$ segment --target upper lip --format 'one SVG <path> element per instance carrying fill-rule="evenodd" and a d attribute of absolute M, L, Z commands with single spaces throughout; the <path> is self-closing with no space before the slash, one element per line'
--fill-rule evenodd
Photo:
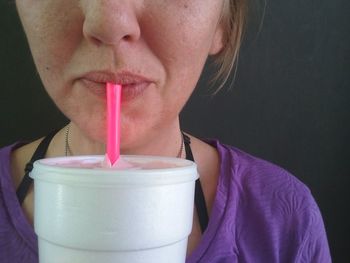
<path fill-rule="evenodd" d="M 134 74 L 130 72 L 125 71 L 123 72 L 114 73 L 109 71 L 93 71 L 85 74 L 81 77 L 81 79 L 85 79 L 98 83 L 107 83 L 107 82 L 116 84 L 125 85 L 136 84 L 144 82 L 153 82 L 152 80 L 148 78 L 141 75 Z"/>

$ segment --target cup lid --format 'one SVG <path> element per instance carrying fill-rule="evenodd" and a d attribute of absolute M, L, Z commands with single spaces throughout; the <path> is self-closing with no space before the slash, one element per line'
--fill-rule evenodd
<path fill-rule="evenodd" d="M 109 168 L 103 165 L 104 156 L 100 155 L 88 155 L 84 156 L 58 157 L 42 159 L 35 162 L 33 170 L 29 175 L 35 180 L 42 180 L 54 183 L 73 184 L 84 184 L 110 186 L 121 185 L 156 185 L 182 183 L 196 180 L 198 177 L 196 163 L 185 159 L 157 156 L 129 155 L 121 155 L 120 159 L 121 165 L 115 167 Z"/>

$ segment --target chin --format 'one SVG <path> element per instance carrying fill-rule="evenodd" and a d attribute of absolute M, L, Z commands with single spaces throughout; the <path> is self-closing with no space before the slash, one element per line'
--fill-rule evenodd
<path fill-rule="evenodd" d="M 93 133 L 91 137 L 94 141 L 99 143 L 104 144 L 106 143 L 106 140 L 107 136 L 105 131 L 101 132 L 100 130 L 99 132 Z"/>
<path fill-rule="evenodd" d="M 107 143 L 106 142 L 107 135 L 106 130 L 104 127 L 104 125 L 101 125 L 97 123 L 90 122 L 90 123 L 81 127 L 82 133 L 86 136 L 88 140 L 98 143 L 103 144 Z"/>

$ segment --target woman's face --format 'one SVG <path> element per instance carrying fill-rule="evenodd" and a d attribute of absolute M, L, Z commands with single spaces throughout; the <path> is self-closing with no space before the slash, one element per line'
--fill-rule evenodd
<path fill-rule="evenodd" d="M 122 147 L 131 146 L 151 137 L 153 132 L 171 127 L 178 121 L 177 117 L 195 87 L 208 55 L 218 53 L 222 47 L 222 30 L 218 25 L 224 0 L 94 0 L 22 0 L 17 2 L 17 7 L 37 68 L 47 92 L 63 113 L 70 119 L 91 139 L 103 142 L 105 137 L 105 82 L 115 82 L 123 84 L 122 103 Z"/>

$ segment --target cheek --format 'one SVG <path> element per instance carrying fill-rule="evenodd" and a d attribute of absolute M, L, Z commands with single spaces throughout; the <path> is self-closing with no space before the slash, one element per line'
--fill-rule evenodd
<path fill-rule="evenodd" d="M 150 15 L 145 17 L 143 23 L 144 27 L 142 29 L 149 46 L 159 59 L 164 66 L 171 78 L 171 72 L 176 70 L 177 78 L 181 82 L 187 79 L 193 74 L 193 78 L 196 79 L 200 73 L 208 56 L 212 41 L 215 34 L 216 24 L 219 19 L 220 9 L 221 4 L 216 4 L 205 2 L 193 0 L 194 1 L 170 1 L 161 13 L 158 7 L 154 7 L 154 10 L 150 10 Z"/>
<path fill-rule="evenodd" d="M 79 42 L 81 35 L 79 28 L 81 27 L 81 16 L 78 9 L 74 5 L 69 3 L 75 1 L 65 1 L 67 0 L 57 1 L 48 0 L 46 1 L 19 1 L 17 4 L 20 17 L 24 28 L 35 63 L 45 86 L 50 81 L 59 81 L 59 76 L 63 67 L 70 59 L 76 46 Z"/>

